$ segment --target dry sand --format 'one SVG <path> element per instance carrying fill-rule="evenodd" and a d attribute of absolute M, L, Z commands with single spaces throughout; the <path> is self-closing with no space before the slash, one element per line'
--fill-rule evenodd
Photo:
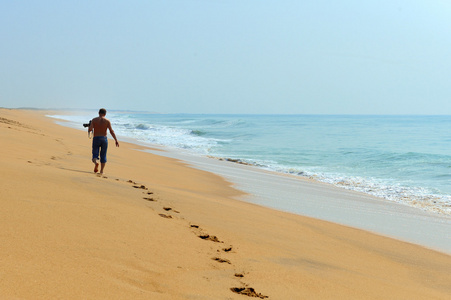
<path fill-rule="evenodd" d="M 233 288 L 271 299 L 449 299 L 451 295 L 451 257 L 422 247 L 332 223 L 282 212 L 235 200 L 241 194 L 220 176 L 188 167 L 183 162 L 135 150 L 143 147 L 125 143 L 116 149 L 111 142 L 104 176 L 94 175 L 90 156 L 90 141 L 85 133 L 53 124 L 42 112 L 0 109 L 1 168 L 0 211 L 0 299 L 248 299 L 246 295 L 234 293 Z"/>

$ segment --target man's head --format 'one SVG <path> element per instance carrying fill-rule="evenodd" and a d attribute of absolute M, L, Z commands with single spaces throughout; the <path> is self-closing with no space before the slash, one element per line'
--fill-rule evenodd
<path fill-rule="evenodd" d="M 101 116 L 105 116 L 106 114 L 106 109 L 102 108 L 99 110 L 99 115 Z"/>

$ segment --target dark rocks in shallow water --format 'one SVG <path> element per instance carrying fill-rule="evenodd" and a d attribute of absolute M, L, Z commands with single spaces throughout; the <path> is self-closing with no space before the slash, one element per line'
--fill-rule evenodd
<path fill-rule="evenodd" d="M 227 158 L 225 160 L 227 161 L 236 163 L 246 165 L 253 165 L 253 164 L 245 162 L 239 159 L 235 159 Z"/>

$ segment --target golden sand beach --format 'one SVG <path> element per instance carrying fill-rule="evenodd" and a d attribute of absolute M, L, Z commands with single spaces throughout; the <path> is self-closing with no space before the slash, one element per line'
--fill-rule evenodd
<path fill-rule="evenodd" d="M 0 299 L 251 299 L 255 297 L 274 299 L 451 299 L 451 257 L 445 254 L 360 230 L 306 217 L 277 211 L 237 200 L 243 194 L 219 176 L 189 167 L 183 162 L 141 151 L 144 147 L 122 142 L 118 149 L 110 144 L 105 175 L 95 175 L 90 157 L 91 145 L 86 132 L 57 125 L 42 111 L 0 109 L 1 169 L 0 210 Z"/>

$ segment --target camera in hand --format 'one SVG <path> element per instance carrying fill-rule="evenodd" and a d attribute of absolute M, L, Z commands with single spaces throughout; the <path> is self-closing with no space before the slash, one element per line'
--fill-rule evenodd
<path fill-rule="evenodd" d="M 90 119 L 89 123 L 85 123 L 84 122 L 83 127 L 89 127 L 91 125 L 91 121 Z"/>

